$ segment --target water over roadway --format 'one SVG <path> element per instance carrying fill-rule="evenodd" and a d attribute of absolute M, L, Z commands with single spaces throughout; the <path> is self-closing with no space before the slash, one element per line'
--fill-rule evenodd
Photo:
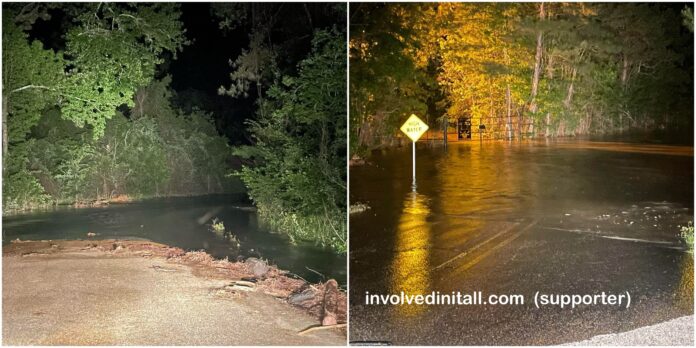
<path fill-rule="evenodd" d="M 597 335 L 627 331 L 693 313 L 693 255 L 684 251 L 677 226 L 693 220 L 693 147 L 601 142 L 566 141 L 562 142 L 483 143 L 473 142 L 451 144 L 446 152 L 440 147 L 419 146 L 417 153 L 417 192 L 411 192 L 411 147 L 375 153 L 367 165 L 350 168 L 351 205 L 359 201 L 372 207 L 364 213 L 350 214 L 350 341 L 381 341 L 395 344 L 544 345 L 581 341 Z M 375 294 L 427 294 L 433 291 L 483 292 L 484 297 L 490 294 L 524 294 L 525 305 L 501 306 L 403 306 L 365 305 L 365 291 Z M 571 294 L 629 293 L 632 299 L 631 307 L 583 306 L 573 309 L 547 306 L 537 309 L 532 301 L 535 292 Z"/>

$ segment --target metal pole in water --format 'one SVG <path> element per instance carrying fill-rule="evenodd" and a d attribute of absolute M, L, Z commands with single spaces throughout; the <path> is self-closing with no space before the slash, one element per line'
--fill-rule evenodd
<path fill-rule="evenodd" d="M 412 175 L 413 179 L 412 184 L 412 189 L 415 193 L 416 189 L 416 143 L 414 140 L 412 143 Z"/>

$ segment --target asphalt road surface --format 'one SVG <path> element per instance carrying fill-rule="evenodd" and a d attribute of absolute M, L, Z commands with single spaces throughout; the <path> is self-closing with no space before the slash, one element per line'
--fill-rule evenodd
<path fill-rule="evenodd" d="M 47 255 L 3 256 L 3 316 L 2 337 L 4 345 L 345 345 L 345 334 L 338 330 L 324 330 L 301 336 L 296 333 L 318 323 L 317 319 L 305 312 L 271 296 L 258 293 L 249 293 L 233 296 L 217 291 L 229 282 L 207 279 L 193 274 L 190 266 L 168 263 L 164 259 L 135 256 L 117 257 L 103 253 L 87 251 Z"/>

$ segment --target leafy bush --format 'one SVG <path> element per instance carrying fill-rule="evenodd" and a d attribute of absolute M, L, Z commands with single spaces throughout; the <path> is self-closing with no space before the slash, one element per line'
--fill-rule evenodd
<path fill-rule="evenodd" d="M 36 178 L 26 171 L 21 171 L 7 177 L 3 182 L 4 209 L 9 210 L 19 210 L 34 206 L 43 205 L 49 202 L 50 197 L 46 193 Z"/>
<path fill-rule="evenodd" d="M 693 222 L 689 221 L 688 225 L 686 226 L 679 226 L 680 228 L 680 235 L 683 240 L 687 245 L 690 250 L 693 250 L 694 242 L 694 229 Z"/>
<path fill-rule="evenodd" d="M 224 222 L 215 218 L 212 222 L 211 227 L 214 232 L 219 234 L 223 234 L 225 231 L 225 229 Z"/>
<path fill-rule="evenodd" d="M 314 37 L 312 54 L 299 64 L 299 76 L 284 76 L 271 87 L 258 112 L 257 119 L 248 123 L 255 142 L 253 146 L 235 148 L 235 155 L 251 160 L 252 165 L 246 165 L 238 174 L 248 189 L 249 195 L 257 205 L 260 217 L 270 228 L 288 234 L 293 241 L 302 240 L 312 241 L 341 252 L 346 250 L 345 205 L 346 102 L 344 92 L 346 88 L 345 35 L 335 31 L 317 31 Z"/>

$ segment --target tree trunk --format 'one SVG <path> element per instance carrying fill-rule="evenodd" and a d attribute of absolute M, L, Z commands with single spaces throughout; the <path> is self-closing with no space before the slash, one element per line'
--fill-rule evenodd
<path fill-rule="evenodd" d="M 570 84 L 569 84 L 567 93 L 566 97 L 564 101 L 564 105 L 566 109 L 570 109 L 573 95 L 574 93 L 574 81 L 577 73 L 577 69 L 578 68 L 574 67 L 572 68 L 571 79 Z"/>
<path fill-rule="evenodd" d="M 624 53 L 622 58 L 623 62 L 622 72 L 621 77 L 621 81 L 622 87 L 625 91 L 627 85 L 628 75 L 629 62 L 628 59 Z"/>
<path fill-rule="evenodd" d="M 447 115 L 444 115 L 443 118 L 443 144 L 446 150 L 447 146 L 447 145 L 448 137 L 447 139 L 448 125 L 448 119 Z"/>
<path fill-rule="evenodd" d="M 8 154 L 8 144 L 9 142 L 7 124 L 8 126 L 7 120 L 9 111 L 8 110 L 8 100 L 7 96 L 3 96 L 2 99 L 2 143 L 3 175 L 6 169 L 5 160 Z"/>
<path fill-rule="evenodd" d="M 506 85 L 506 94 L 507 120 L 508 126 L 507 124 L 508 132 L 508 137 L 509 141 L 512 137 L 512 134 L 513 130 L 512 130 L 511 109 L 511 92 L 509 83 L 507 84 Z"/>
<path fill-rule="evenodd" d="M 536 113 L 537 111 L 536 97 L 538 92 L 538 87 L 541 69 L 541 65 L 543 49 L 543 31 L 538 30 L 536 40 L 536 52 L 535 56 L 534 69 L 532 81 L 531 94 L 531 98 L 529 110 L 532 114 Z M 539 3 L 539 19 L 544 21 L 545 15 L 544 2 Z M 531 125 L 532 129 L 531 131 L 533 132 L 534 123 L 532 121 Z"/>

